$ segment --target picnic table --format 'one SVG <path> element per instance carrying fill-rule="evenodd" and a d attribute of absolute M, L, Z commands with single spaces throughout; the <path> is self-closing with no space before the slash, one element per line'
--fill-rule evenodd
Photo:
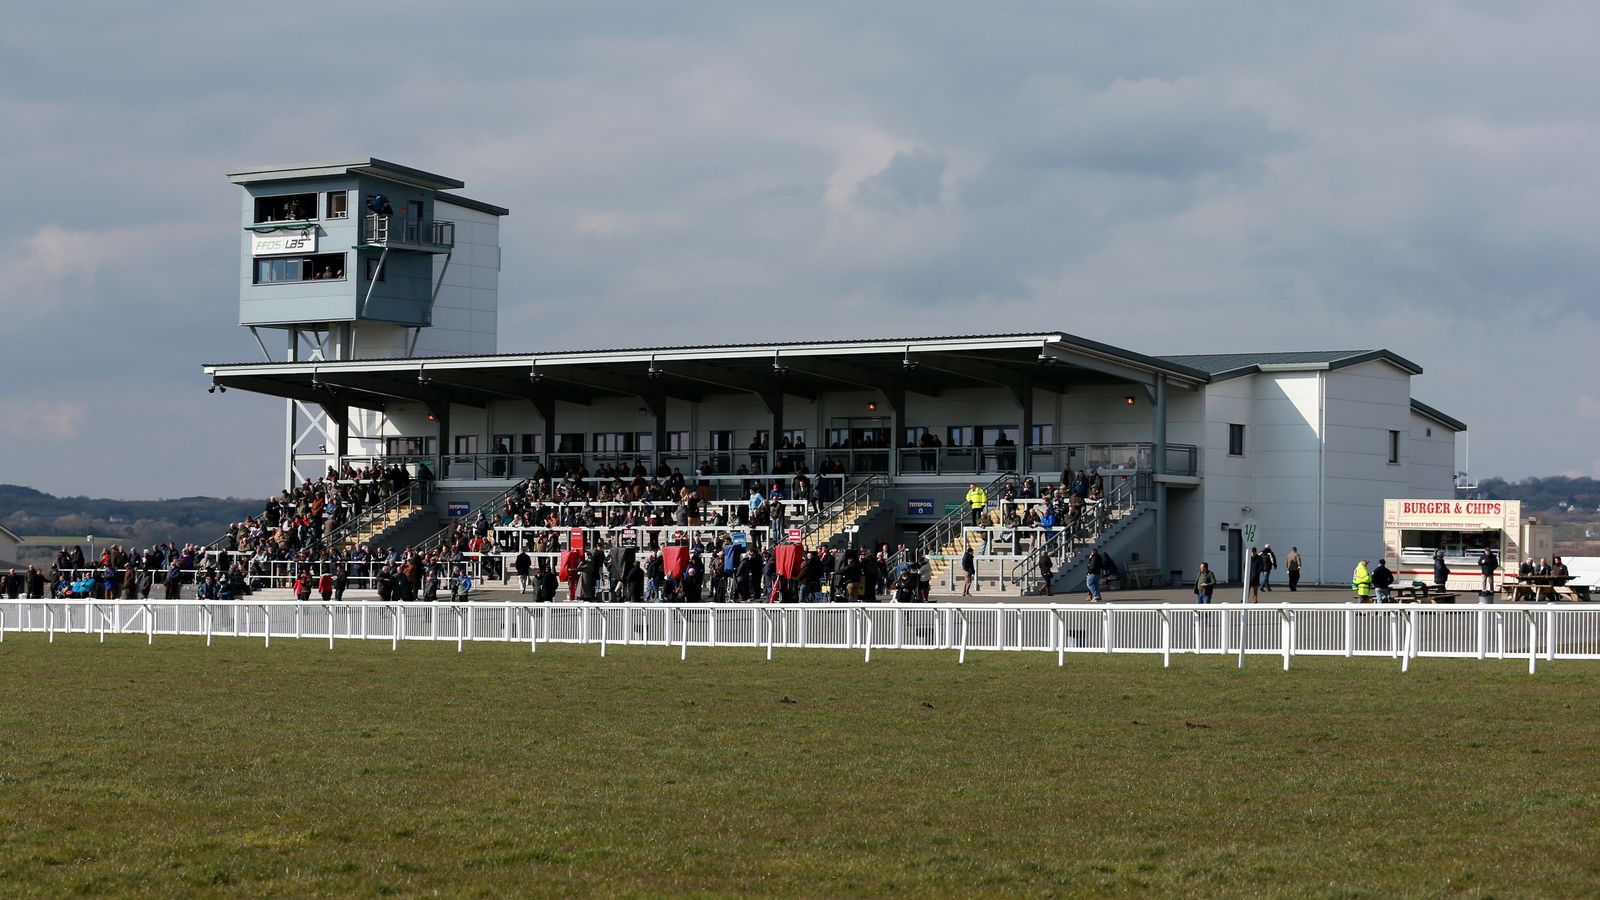
<path fill-rule="evenodd" d="M 1409 599 L 1427 603 L 1455 603 L 1456 594 L 1426 583 L 1414 580 L 1409 586 L 1397 586 L 1392 589 L 1393 595 L 1398 599 Z"/>
<path fill-rule="evenodd" d="M 1573 576 L 1531 575 L 1533 576 L 1507 576 L 1501 586 L 1501 590 L 1506 593 L 1508 601 L 1516 602 L 1525 599 L 1532 601 L 1550 600 L 1587 601 L 1591 599 L 1590 592 L 1585 585 L 1568 585 Z"/>

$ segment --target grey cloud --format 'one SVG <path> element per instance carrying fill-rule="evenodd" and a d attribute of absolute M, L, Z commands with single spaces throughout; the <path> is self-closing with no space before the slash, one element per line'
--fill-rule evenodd
<path fill-rule="evenodd" d="M 943 156 L 921 148 L 897 152 L 884 168 L 858 185 L 857 197 L 863 204 L 884 209 L 903 210 L 940 203 L 941 181 L 946 164 Z"/>
<path fill-rule="evenodd" d="M 0 309 L 37 311 L 3 356 L 19 398 L 67 397 L 76 407 L 31 416 L 42 434 L 4 455 L 10 477 L 55 490 L 140 496 L 266 491 L 277 478 L 282 405 L 250 396 L 205 394 L 198 362 L 260 355 L 235 318 L 238 192 L 221 174 L 236 166 L 371 154 L 465 178 L 468 195 L 509 206 L 501 287 L 503 349 L 917 332 L 1060 326 L 1147 352 L 1389 345 L 1429 367 L 1418 395 L 1469 422 L 1490 422 L 1502 402 L 1484 403 L 1473 366 L 1428 348 L 1448 342 L 1466 357 L 1537 360 L 1528 377 L 1559 379 L 1547 334 L 1569 355 L 1596 338 L 1593 157 L 1599 149 L 1589 41 L 1600 13 L 1576 3 L 1394 5 L 1363 2 L 1315 7 L 1262 3 L 817 4 L 777 12 L 728 2 L 654 8 L 562 3 L 470 5 L 441 20 L 425 2 L 261 9 L 205 3 L 34 9 L 0 33 L 0 114 L 11 126 L 0 149 L 10 208 L 29 212 L 1 222 Z M 1573 441 L 1514 442 L 1485 428 L 1472 443 L 1479 471 L 1513 476 L 1589 466 L 1568 458 Z M 226 435 L 226 453 L 194 453 L 199 435 Z M 105 463 L 106 433 L 123 437 L 116 468 Z M 39 233 L 70 236 L 61 245 L 38 244 Z"/>

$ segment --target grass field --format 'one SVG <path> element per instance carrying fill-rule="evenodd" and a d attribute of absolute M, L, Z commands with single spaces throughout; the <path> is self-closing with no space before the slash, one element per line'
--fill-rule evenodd
<path fill-rule="evenodd" d="M 952 653 L 884 652 L 865 665 L 856 653 L 782 652 L 769 664 L 752 651 L 623 648 L 600 660 L 593 647 L 449 646 L 274 643 L 117 639 L 101 647 L 85 636 L 9 636 L 0 647 L 0 882 L 7 894 L 346 893 L 865 894 L 1071 893 L 1595 895 L 1600 877 L 1600 665 L 1558 662 L 1530 678 L 1522 664 L 1422 660 L 1405 676 L 1389 661 L 1299 659 L 1287 674 L 1270 661 L 1180 657 L 1165 672 L 1154 657 L 1070 657 L 1064 670 L 1047 654 L 975 654 L 958 667 Z"/>

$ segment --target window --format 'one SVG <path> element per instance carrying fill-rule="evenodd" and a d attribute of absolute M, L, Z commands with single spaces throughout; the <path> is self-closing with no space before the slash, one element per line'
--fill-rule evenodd
<path fill-rule="evenodd" d="M 407 456 L 436 455 L 438 448 L 438 437 L 430 436 L 428 437 L 390 437 L 386 439 L 385 444 L 386 455 L 395 456 Z"/>
<path fill-rule="evenodd" d="M 343 219 L 348 217 L 348 191 L 336 191 L 326 194 L 326 219 Z"/>
<path fill-rule="evenodd" d="M 1400 461 L 1400 431 L 1391 429 L 1388 433 L 1388 464 L 1398 464 Z"/>
<path fill-rule="evenodd" d="M 969 447 L 975 445 L 975 429 L 971 426 L 948 426 L 947 431 L 947 438 L 946 445 L 950 447 Z"/>
<path fill-rule="evenodd" d="M 666 434 L 666 450 L 670 452 L 686 452 L 690 450 L 690 445 L 689 432 L 685 431 L 673 431 Z"/>
<path fill-rule="evenodd" d="M 1054 442 L 1053 424 L 1034 424 L 1031 429 L 1030 444 L 1034 446 L 1039 446 L 1053 444 Z"/>
<path fill-rule="evenodd" d="M 633 433 L 603 433 L 594 434 L 593 450 L 597 453 L 624 453 L 633 451 Z"/>
<path fill-rule="evenodd" d="M 917 426 L 909 426 L 904 429 L 904 441 L 903 446 L 911 447 L 918 446 L 922 443 L 922 440 L 929 430 L 925 427 Z"/>
<path fill-rule="evenodd" d="M 653 432 L 636 432 L 634 435 L 634 448 L 639 452 L 647 453 L 653 452 L 655 448 L 654 443 L 655 436 Z"/>
<path fill-rule="evenodd" d="M 805 429 L 786 429 L 783 433 L 783 437 L 790 442 L 792 446 L 798 447 L 803 445 L 805 441 Z"/>
<path fill-rule="evenodd" d="M 583 453 L 585 444 L 585 434 L 581 432 L 575 433 L 561 433 L 556 435 L 557 442 L 556 453 Z"/>
<path fill-rule="evenodd" d="M 1229 456 L 1243 456 L 1245 452 L 1245 426 L 1241 424 L 1229 424 Z"/>
<path fill-rule="evenodd" d="M 317 280 L 343 280 L 345 276 L 345 254 L 320 254 L 311 256 L 265 257 L 256 259 L 254 284 L 268 284 Z"/>
<path fill-rule="evenodd" d="M 542 433 L 525 433 L 520 435 L 520 452 L 524 454 L 542 454 L 544 451 L 544 437 Z"/>
<path fill-rule="evenodd" d="M 476 434 L 469 435 L 456 435 L 454 438 L 454 453 L 463 455 L 474 454 L 478 453 L 478 443 Z"/>
<path fill-rule="evenodd" d="M 510 434 L 497 434 L 492 437 L 491 445 L 493 453 L 510 453 L 513 446 L 513 436 Z"/>
<path fill-rule="evenodd" d="M 379 266 L 380 257 L 365 257 L 365 280 L 371 282 L 375 280 L 380 283 L 385 281 L 386 271 Z"/>
<path fill-rule="evenodd" d="M 258 223 L 313 220 L 317 218 L 317 193 L 299 193 L 295 194 L 255 198 L 254 223 Z"/>
<path fill-rule="evenodd" d="M 720 430 L 708 432 L 709 443 L 708 449 L 715 451 L 727 451 L 733 449 L 734 432 L 730 430 Z"/>

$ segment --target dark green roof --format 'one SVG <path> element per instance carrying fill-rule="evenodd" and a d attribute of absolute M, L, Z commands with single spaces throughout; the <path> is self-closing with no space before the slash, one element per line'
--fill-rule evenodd
<path fill-rule="evenodd" d="M 1469 430 L 1468 426 L 1460 420 L 1450 416 L 1435 408 L 1412 398 L 1410 402 L 1412 410 L 1421 415 L 1457 432 L 1464 432 Z"/>
<path fill-rule="evenodd" d="M 1310 369 L 1336 369 L 1376 360 L 1386 361 L 1412 374 L 1422 374 L 1422 367 L 1388 350 L 1334 350 L 1251 353 L 1177 355 L 1160 357 L 1169 362 L 1206 372 L 1214 382 L 1261 372 L 1266 368 L 1289 367 L 1304 367 Z"/>

